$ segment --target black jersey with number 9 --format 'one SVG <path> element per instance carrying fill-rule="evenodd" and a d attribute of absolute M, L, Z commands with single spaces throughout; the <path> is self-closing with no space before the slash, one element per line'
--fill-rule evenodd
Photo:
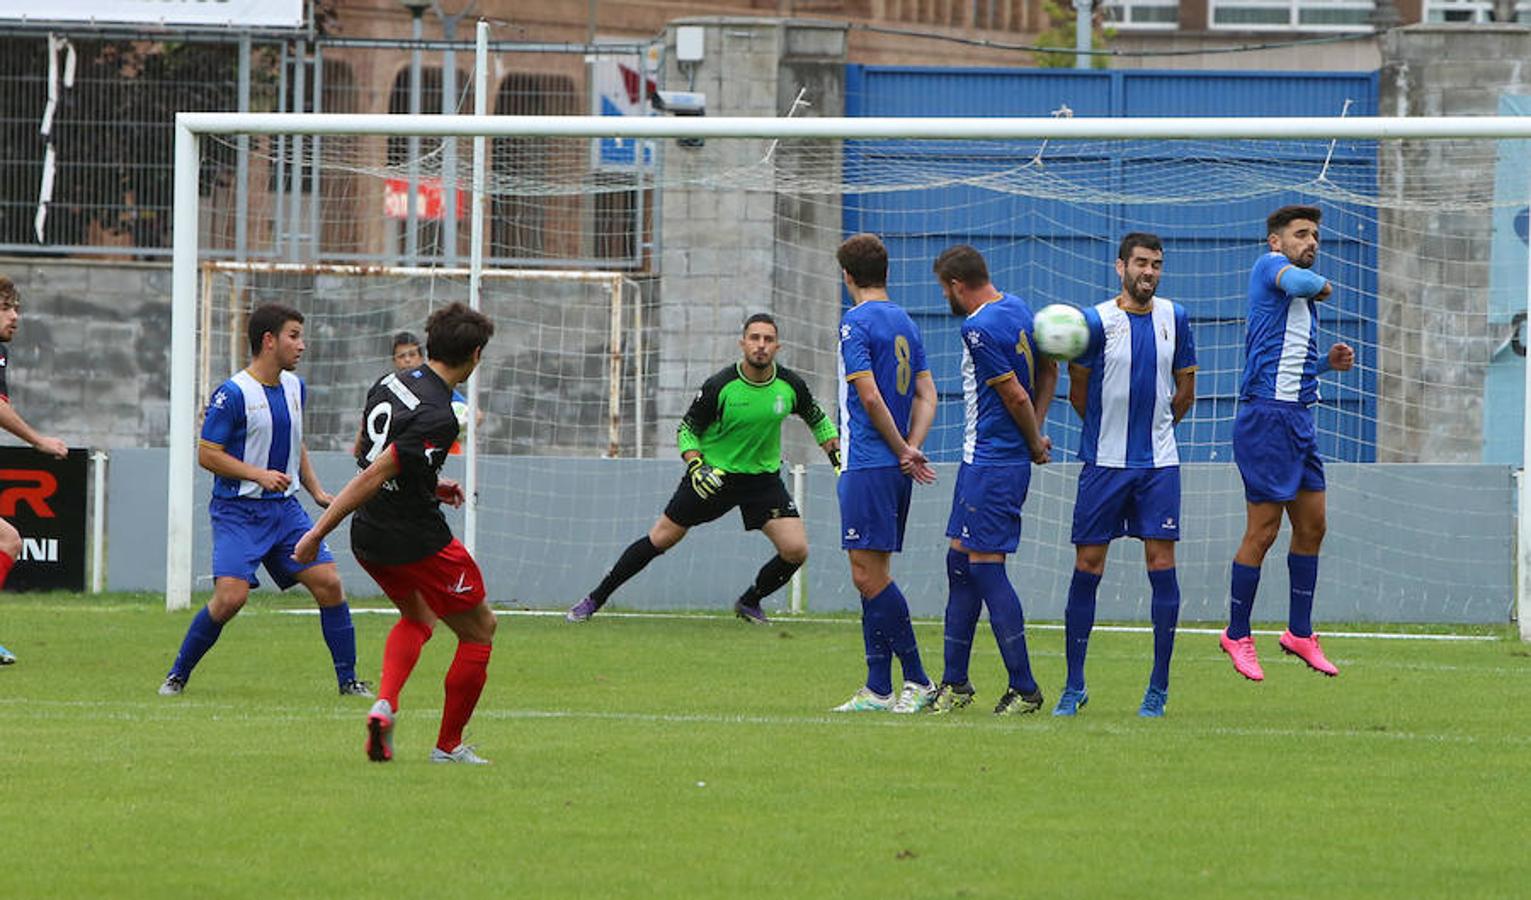
<path fill-rule="evenodd" d="M 352 551 L 360 558 L 382 565 L 401 565 L 435 554 L 453 540 L 436 495 L 438 474 L 458 433 L 459 424 L 452 408 L 452 389 L 427 364 L 416 368 L 384 376 L 369 391 L 365 406 L 358 465 L 364 469 L 383 453 L 393 453 L 400 471 L 353 516 L 351 534 Z"/>

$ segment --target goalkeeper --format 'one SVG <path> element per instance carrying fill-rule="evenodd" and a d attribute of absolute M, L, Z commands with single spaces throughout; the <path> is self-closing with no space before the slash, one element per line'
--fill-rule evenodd
<path fill-rule="evenodd" d="M 705 382 L 678 427 L 678 446 L 688 469 L 664 511 L 647 534 L 628 546 L 597 587 L 567 612 L 568 621 L 584 622 L 603 606 L 613 592 L 685 536 L 691 527 L 715 520 L 738 506 L 746 530 L 762 530 L 777 551 L 734 604 L 735 614 L 751 623 L 769 625 L 760 602 L 785 584 L 808 557 L 807 537 L 799 512 L 781 477 L 781 422 L 791 413 L 802 417 L 838 472 L 840 464 L 838 435 L 834 425 L 813 398 L 801 376 L 773 361 L 779 349 L 777 325 L 770 315 L 758 312 L 747 319 L 741 341 L 743 360 L 720 371 Z"/>

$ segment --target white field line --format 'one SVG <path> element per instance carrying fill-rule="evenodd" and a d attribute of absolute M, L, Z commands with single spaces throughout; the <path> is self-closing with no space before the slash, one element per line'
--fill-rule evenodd
<path fill-rule="evenodd" d="M 1429 633 L 1345 632 L 1321 631 L 1321 636 L 1327 638 L 1475 642 L 1500 640 L 1497 636 Z M 603 619 L 675 620 L 705 621 L 734 619 L 734 614 L 638 612 L 603 612 L 598 615 Z M 859 621 L 851 618 L 828 618 L 775 613 L 773 625 L 806 624 L 826 624 L 859 625 Z M 496 615 L 535 618 L 562 618 L 565 613 L 561 610 L 517 610 L 495 609 Z M 1093 630 L 1106 632 L 1152 634 L 1152 627 L 1147 625 L 1096 625 Z M 352 614 L 397 614 L 395 609 L 376 607 L 353 607 Z M 1222 629 L 1178 627 L 1177 634 L 1219 635 Z M 316 607 L 273 611 L 290 615 L 318 615 Z M 1061 624 L 1028 624 L 1026 628 L 1049 631 L 1064 631 Z M 943 622 L 931 619 L 914 619 L 914 625 L 921 627 L 941 627 Z M 1282 631 L 1255 629 L 1254 634 L 1279 636 Z"/>
<path fill-rule="evenodd" d="M 510 721 L 588 721 L 651 724 L 762 727 L 816 727 L 947 728 L 1004 733 L 1048 734 L 1081 727 L 1089 733 L 1136 737 L 1152 732 L 1156 738 L 1204 738 L 1208 737 L 1373 740 L 1478 746 L 1531 746 L 1531 735 L 1508 734 L 1491 736 L 1356 729 L 1245 728 L 1228 726 L 1182 727 L 1173 720 L 1125 725 L 1101 723 L 1056 723 L 1048 716 L 1017 724 L 986 717 L 908 717 L 868 714 L 826 714 L 794 716 L 479 708 L 474 718 Z M 355 721 L 363 714 L 358 710 L 274 708 L 170 699 L 158 702 L 56 701 L 0 698 L 0 717 L 12 720 L 62 720 L 86 714 L 93 720 L 106 719 L 121 721 L 190 721 L 201 715 L 214 722 L 247 722 L 267 725 L 276 722 Z M 409 719 L 431 724 L 440 716 L 440 709 L 411 707 L 407 712 Z"/>

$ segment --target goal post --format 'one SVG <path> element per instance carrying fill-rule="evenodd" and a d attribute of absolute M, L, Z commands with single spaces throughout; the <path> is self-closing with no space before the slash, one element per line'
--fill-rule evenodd
<path fill-rule="evenodd" d="M 1428 286 L 1432 277 L 1452 278 L 1452 266 L 1467 261 L 1451 242 L 1461 235 L 1442 234 L 1440 248 L 1426 252 L 1441 274 L 1417 272 L 1395 275 L 1391 267 L 1410 250 L 1389 246 L 1378 234 L 1420 212 L 1446 212 L 1486 202 L 1479 196 L 1454 196 L 1455 187 L 1443 178 L 1425 198 L 1389 194 L 1389 183 L 1357 188 L 1338 176 L 1298 182 L 1283 180 L 1284 148 L 1303 142 L 1379 142 L 1378 157 L 1402 147 L 1441 141 L 1472 142 L 1491 149 L 1493 141 L 1531 141 L 1531 118 L 1502 117 L 1192 118 L 1057 119 L 1053 118 L 662 118 L 507 116 L 439 116 L 417 117 L 369 115 L 186 113 L 177 116 L 172 301 L 169 523 L 167 530 L 167 607 L 176 608 L 189 601 L 195 434 L 199 249 L 198 172 L 203 140 L 236 135 L 326 135 L 506 139 L 530 142 L 606 138 L 661 141 L 696 137 L 710 142 L 781 141 L 824 155 L 813 162 L 822 171 L 839 168 L 826 182 L 807 185 L 779 165 L 785 150 L 753 166 L 737 163 L 732 171 L 696 174 L 697 156 L 675 158 L 673 149 L 660 154 L 659 187 L 714 184 L 729 177 L 747 190 L 794 201 L 774 210 L 777 216 L 796 216 L 791 225 L 818 228 L 816 247 L 806 240 L 775 249 L 775 268 L 784 282 L 797 278 L 808 286 L 793 286 L 794 298 L 829 306 L 828 316 L 838 318 L 836 272 L 809 272 L 806 262 L 831 265 L 834 242 L 855 224 L 877 232 L 876 223 L 926 212 L 938 191 L 953 191 L 952 205 L 966 203 L 969 193 L 1024 199 L 1030 212 L 1072 242 L 1069 248 L 1032 248 L 1085 259 L 1104 270 L 1120 234 L 1102 233 L 1097 223 L 1117 225 L 1139 212 L 1150 226 L 1160 222 L 1173 243 L 1176 224 L 1166 208 L 1199 204 L 1226 206 L 1227 216 L 1204 214 L 1204 226 L 1252 228 L 1254 207 L 1319 186 L 1325 203 L 1333 207 L 1338 239 L 1363 247 L 1363 255 L 1334 262 L 1368 285 L 1370 311 L 1344 307 L 1346 321 L 1366 319 L 1368 328 L 1389 327 L 1386 288 L 1378 286 L 1379 276 L 1412 278 L 1412 284 Z M 1425 322 L 1403 325 L 1405 351 L 1369 361 L 1365 378 L 1338 388 L 1352 399 L 1390 377 L 1407 383 L 1397 396 L 1384 398 L 1353 422 L 1359 440 L 1378 430 L 1384 402 L 1408 406 L 1398 417 L 1419 444 L 1454 438 L 1428 435 L 1434 404 L 1454 402 L 1459 393 L 1424 372 L 1455 351 L 1485 355 L 1471 360 L 1480 381 L 1489 353 L 1480 337 L 1432 347 L 1428 321 L 1456 314 L 1450 302 L 1426 311 Z M 1084 174 L 1085 156 L 1102 166 L 1152 165 L 1149 158 L 1112 159 L 1120 146 L 1150 143 L 1193 146 L 1200 159 L 1216 159 L 1228 142 L 1248 142 L 1248 147 L 1229 156 L 1228 166 L 1212 169 L 1228 183 L 1201 174 L 1201 183 L 1188 183 L 1170 166 L 1149 169 L 1141 190 Z M 1081 305 L 1101 299 L 1099 279 L 1083 280 L 1069 261 L 1036 271 L 1029 286 L 1016 290 L 1036 305 L 1049 298 Z M 1242 347 L 1229 337 L 1232 319 L 1242 316 L 1241 299 L 1224 291 L 1209 308 L 1206 320 L 1220 328 L 1217 345 L 1206 349 L 1224 383 L 1241 361 Z M 1229 457 L 1221 441 L 1231 418 L 1232 397 L 1224 405 L 1210 404 L 1205 417 L 1182 426 L 1182 446 L 1225 465 Z M 1511 597 L 1499 598 L 1517 609 L 1522 637 L 1531 637 L 1531 516 L 1519 515 Z M 1235 543 L 1242 524 L 1242 498 L 1221 473 L 1203 498 L 1215 519 L 1218 545 Z M 1089 147 L 1061 166 L 1048 160 L 1036 166 L 989 167 L 984 157 L 1000 155 L 1006 142 L 1041 142 L 1044 147 Z M 1430 486 L 1431 472 L 1386 468 L 1394 461 L 1383 452 L 1357 458 L 1383 476 L 1404 479 L 1395 492 L 1403 495 Z M 1006 223 L 988 214 L 981 199 L 973 203 L 971 235 L 1019 244 Z M 911 230 L 902 266 L 916 274 L 941 247 L 927 247 L 938 235 Z M 1250 258 L 1218 262 L 1217 284 L 1231 282 L 1241 267 L 1246 279 Z M 1393 563 L 1381 553 L 1358 562 L 1361 577 L 1385 572 Z M 862 203 L 850 213 L 850 194 L 898 196 L 903 205 Z M 1200 562 L 1212 574 L 1231 557 L 1232 545 Z M 1527 419 L 1519 463 L 1523 472 L 1531 455 L 1531 419 Z M 1522 479 L 1517 490 L 1520 510 L 1531 509 L 1531 479 Z M 1067 550 L 1066 530 L 1052 513 L 1050 540 Z M 1531 312 L 1531 267 L 1528 263 L 1520 288 L 1526 312 Z M 1053 502 L 1062 482 L 1045 480 L 1032 486 Z M 1221 249 L 1187 249 L 1204 268 Z M 1053 570 L 1056 547 L 1043 558 L 1017 562 Z M 1480 174 L 1492 168 L 1492 149 L 1473 158 Z M 973 146 L 970 156 L 956 150 L 922 156 L 929 147 Z M 1399 462 L 1437 462 L 1426 451 Z M 683 242 L 669 236 L 666 251 L 683 252 Z M 1056 580 L 1039 584 L 1039 592 L 1058 594 Z M 1406 514 L 1434 515 L 1435 509 L 1403 507 Z M 1483 542 L 1507 541 L 1513 536 L 1484 533 Z M 507 182 L 487 189 L 504 192 L 522 188 Z M 1426 525 L 1410 523 L 1421 546 Z M 1167 274 L 1178 264 L 1172 252 L 1165 261 Z M 736 264 L 747 269 L 753 258 L 743 254 Z M 1521 387 L 1531 396 L 1530 368 Z M 824 208 L 847 213 L 817 218 Z M 741 218 L 753 214 L 754 207 L 741 204 Z M 698 251 L 695 262 L 718 263 Z M 818 503 L 814 515 L 821 518 L 830 510 Z M 1383 500 L 1356 490 L 1361 501 Z M 803 312 L 800 325 L 821 314 Z M 1522 183 L 1519 205 L 1531 194 Z M 1475 598 L 1472 602 L 1492 605 L 1494 598 Z M 1032 503 L 1028 503 L 1028 529 L 1032 528 Z M 1134 569 L 1121 560 L 1115 569 Z M 820 554 L 834 548 L 820 542 Z M 1277 606 L 1267 599 L 1265 613 Z"/>

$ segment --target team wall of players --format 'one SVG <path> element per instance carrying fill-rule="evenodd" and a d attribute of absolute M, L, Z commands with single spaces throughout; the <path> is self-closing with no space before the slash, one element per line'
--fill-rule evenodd
<path fill-rule="evenodd" d="M 981 609 L 987 608 L 1008 681 L 994 714 L 1023 715 L 1040 711 L 1045 699 L 1030 666 L 1021 598 L 1006 575 L 1005 557 L 1017 549 L 1032 465 L 1048 464 L 1055 449 L 1041 428 L 1058 379 L 1057 363 L 1038 348 L 1031 309 L 1023 299 L 994 287 L 981 253 L 965 244 L 948 248 L 933 262 L 933 274 L 961 325 L 965 439 L 949 515 L 943 673 L 939 682 L 926 675 L 906 602 L 892 574 L 891 556 L 901 551 L 913 486 L 936 480 L 922 446 L 935 417 L 936 394 L 919 330 L 887 292 L 888 252 L 876 235 L 858 234 L 837 248 L 843 283 L 853 302 L 840 323 L 840 427 L 824 414 L 799 375 L 777 365 L 778 326 L 766 313 L 749 317 L 740 341 L 742 359 L 707 380 L 681 424 L 677 442 L 688 469 L 654 528 L 628 548 L 594 591 L 568 611 L 570 622 L 588 622 L 612 593 L 697 526 L 739 508 L 745 529 L 762 529 L 778 550 L 734 604 L 740 619 L 768 625 L 759 601 L 784 585 L 809 552 L 799 514 L 780 479 L 780 427 L 791 413 L 804 419 L 837 471 L 842 543 L 861 602 L 867 680 L 834 711 L 953 714 L 974 702 L 968 663 Z M 458 636 L 433 762 L 486 763 L 460 739 L 487 677 L 494 625 L 479 568 L 451 533 L 438 507 L 462 503 L 461 488 L 438 474 L 462 424 L 452 401 L 494 333 L 492 322 L 456 303 L 427 322 L 427 361 L 416 353 L 370 390 L 356 447 L 359 472 L 338 495 L 326 493 L 310 465 L 301 434 L 306 387 L 294 372 L 304 351 L 302 313 L 272 304 L 250 316 L 251 363 L 209 397 L 198 462 L 216 476 L 212 506 L 215 597 L 194 617 L 160 693 L 182 695 L 193 669 L 242 606 L 262 567 L 282 589 L 301 582 L 314 597 L 341 694 L 373 698 L 371 687 L 356 676 L 354 630 L 334 562 L 321 539 L 352 513 L 352 551 L 401 612 L 385 646 L 382 685 L 367 719 L 369 759 L 390 761 L 400 692 L 437 620 Z M 1153 662 L 1139 715 L 1163 717 L 1180 600 L 1174 553 L 1180 522 L 1179 460 L 1173 429 L 1195 402 L 1196 347 L 1184 306 L 1155 294 L 1165 259 L 1159 238 L 1137 231 L 1122 238 L 1115 264 L 1121 292 L 1082 311 L 1089 338 L 1070 364 L 1069 403 L 1082 418 L 1079 480 L 1071 531 L 1077 559 L 1065 610 L 1066 678 L 1053 715 L 1075 716 L 1088 704 L 1084 665 L 1107 548 L 1119 536 L 1141 539 L 1152 596 Z M 1286 206 L 1268 216 L 1267 252 L 1252 267 L 1246 323 L 1246 355 L 1233 443 L 1246 498 L 1246 529 L 1230 568 L 1230 622 L 1219 641 L 1240 676 L 1264 679 L 1249 624 L 1262 564 L 1285 516 L 1291 523 L 1289 624 L 1277 645 L 1319 673 L 1337 675 L 1312 629 L 1312 604 L 1325 521 L 1325 480 L 1312 422 L 1320 374 L 1351 369 L 1355 351 L 1339 342 L 1320 355 L 1316 343 L 1317 304 L 1332 297 L 1333 284 L 1315 272 L 1321 214 L 1317 207 Z M 43 452 L 58 453 L 61 443 L 33 432 L 9 406 L 0 369 L 0 425 Z M 0 368 L 19 315 L 20 299 L 8 279 L 0 278 Z M 0 580 L 20 545 L 14 528 L 0 521 Z M 301 485 L 325 512 L 315 524 L 294 498 Z M 903 687 L 893 691 L 892 660 L 898 657 Z"/>

